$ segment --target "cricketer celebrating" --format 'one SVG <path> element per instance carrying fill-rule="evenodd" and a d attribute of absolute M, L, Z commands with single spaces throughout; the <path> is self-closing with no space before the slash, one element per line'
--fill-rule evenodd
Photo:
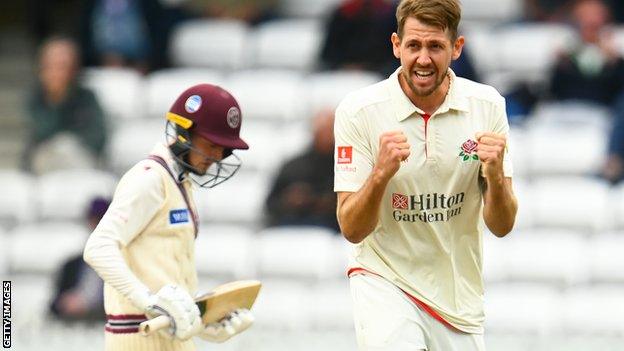
<path fill-rule="evenodd" d="M 212 187 L 232 177 L 241 165 L 240 159 L 231 151 L 235 149 L 248 149 L 248 145 L 239 137 L 242 119 L 238 103 L 230 93 L 217 86 L 201 84 L 189 88 L 179 96 L 167 114 L 167 144 L 157 144 L 147 159 L 140 161 L 123 176 L 116 190 L 110 207 L 86 244 L 84 258 L 104 280 L 105 304 L 107 319 L 105 330 L 105 349 L 118 351 L 165 350 L 169 351 L 195 350 L 194 342 L 190 338 L 196 335 L 213 342 L 222 342 L 248 328 L 254 320 L 249 310 L 236 310 L 220 323 L 202 325 L 199 310 L 191 297 L 197 293 L 197 275 L 194 262 L 194 241 L 197 234 L 198 220 L 192 194 L 192 181 L 203 187 Z M 171 328 L 165 332 L 145 337 L 138 333 L 139 323 L 162 313 L 171 319 Z"/>
<path fill-rule="evenodd" d="M 336 109 L 335 135 L 336 143 L 335 174 L 335 190 L 338 194 L 337 214 L 343 235 L 355 245 L 351 257 L 349 272 L 357 340 L 360 350 L 401 350 L 460 351 L 484 350 L 483 329 L 482 218 L 491 232 L 502 237 L 512 230 L 517 210 L 517 202 L 512 189 L 512 165 L 507 155 L 506 140 L 509 131 L 504 100 L 494 88 L 457 77 L 448 65 L 461 54 L 465 38 L 457 34 L 461 13 L 458 0 L 402 0 L 397 9 L 398 30 L 391 38 L 394 53 L 402 65 L 386 80 L 349 94 Z"/>

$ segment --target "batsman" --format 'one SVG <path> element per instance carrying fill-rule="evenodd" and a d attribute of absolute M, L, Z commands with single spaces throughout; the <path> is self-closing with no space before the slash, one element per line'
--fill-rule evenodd
<path fill-rule="evenodd" d="M 239 149 L 248 149 L 248 144 L 239 137 L 242 119 L 238 103 L 228 91 L 213 85 L 201 84 L 189 88 L 180 95 L 166 115 L 166 143 L 157 144 L 146 159 L 140 161 L 121 178 L 108 211 L 90 237 L 84 251 L 84 259 L 104 280 L 105 308 L 107 319 L 105 330 L 105 350 L 125 351 L 156 350 L 179 351 L 196 349 L 192 337 L 197 336 L 212 342 L 223 342 L 248 328 L 253 322 L 253 316 L 247 308 L 234 310 L 219 322 L 203 325 L 198 308 L 193 298 L 197 291 L 197 276 L 194 259 L 194 241 L 197 235 L 198 217 L 193 198 L 193 183 L 202 188 L 211 188 L 232 177 L 241 165 L 241 161 L 233 151 Z M 160 314 L 170 318 L 170 328 L 148 336 L 139 335 L 139 324 Z"/>

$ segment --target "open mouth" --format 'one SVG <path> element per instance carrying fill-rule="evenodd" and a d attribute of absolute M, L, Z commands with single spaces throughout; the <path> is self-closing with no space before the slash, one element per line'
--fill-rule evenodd
<path fill-rule="evenodd" d="M 434 72 L 432 71 L 425 71 L 417 70 L 419 71 L 415 71 L 414 74 L 418 80 L 427 80 L 434 76 Z"/>

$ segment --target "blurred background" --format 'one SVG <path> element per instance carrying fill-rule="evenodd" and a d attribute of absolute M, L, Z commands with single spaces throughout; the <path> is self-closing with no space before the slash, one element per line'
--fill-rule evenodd
<path fill-rule="evenodd" d="M 389 37 L 396 27 L 394 1 L 376 0 L 29 0 L 0 2 L 0 276 L 13 282 L 13 348 L 17 350 L 96 350 L 104 347 L 100 283 L 79 258 L 90 229 L 105 209 L 120 175 L 164 139 L 164 114 L 181 91 L 201 81 L 221 85 L 238 97 L 244 118 L 242 135 L 252 148 L 239 154 L 244 163 L 239 175 L 213 190 L 196 192 L 201 222 L 196 254 L 201 286 L 206 289 L 233 279 L 258 278 L 265 282 L 255 309 L 257 324 L 249 331 L 220 346 L 197 341 L 199 350 L 356 350 L 345 267 L 349 245 L 335 230 L 333 182 L 333 109 L 346 93 L 383 79 L 399 65 L 392 55 Z M 510 149 L 515 167 L 514 186 L 521 205 L 515 230 L 503 240 L 485 233 L 484 258 L 487 350 L 624 350 L 624 188 L 618 184 L 624 174 L 624 3 L 620 0 L 463 0 L 462 34 L 467 37 L 463 56 L 453 66 L 458 75 L 495 86 L 507 99 L 507 110 L 512 127 Z"/>

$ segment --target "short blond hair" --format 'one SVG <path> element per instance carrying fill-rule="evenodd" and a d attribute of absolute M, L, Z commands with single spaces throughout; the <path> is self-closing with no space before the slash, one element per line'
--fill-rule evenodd
<path fill-rule="evenodd" d="M 405 23 L 408 17 L 413 17 L 425 24 L 436 27 L 444 30 L 448 29 L 452 43 L 458 38 L 458 28 L 461 17 L 461 9 L 459 0 L 401 0 L 397 8 L 396 15 L 398 28 L 397 31 L 399 38 L 402 38 Z"/>

